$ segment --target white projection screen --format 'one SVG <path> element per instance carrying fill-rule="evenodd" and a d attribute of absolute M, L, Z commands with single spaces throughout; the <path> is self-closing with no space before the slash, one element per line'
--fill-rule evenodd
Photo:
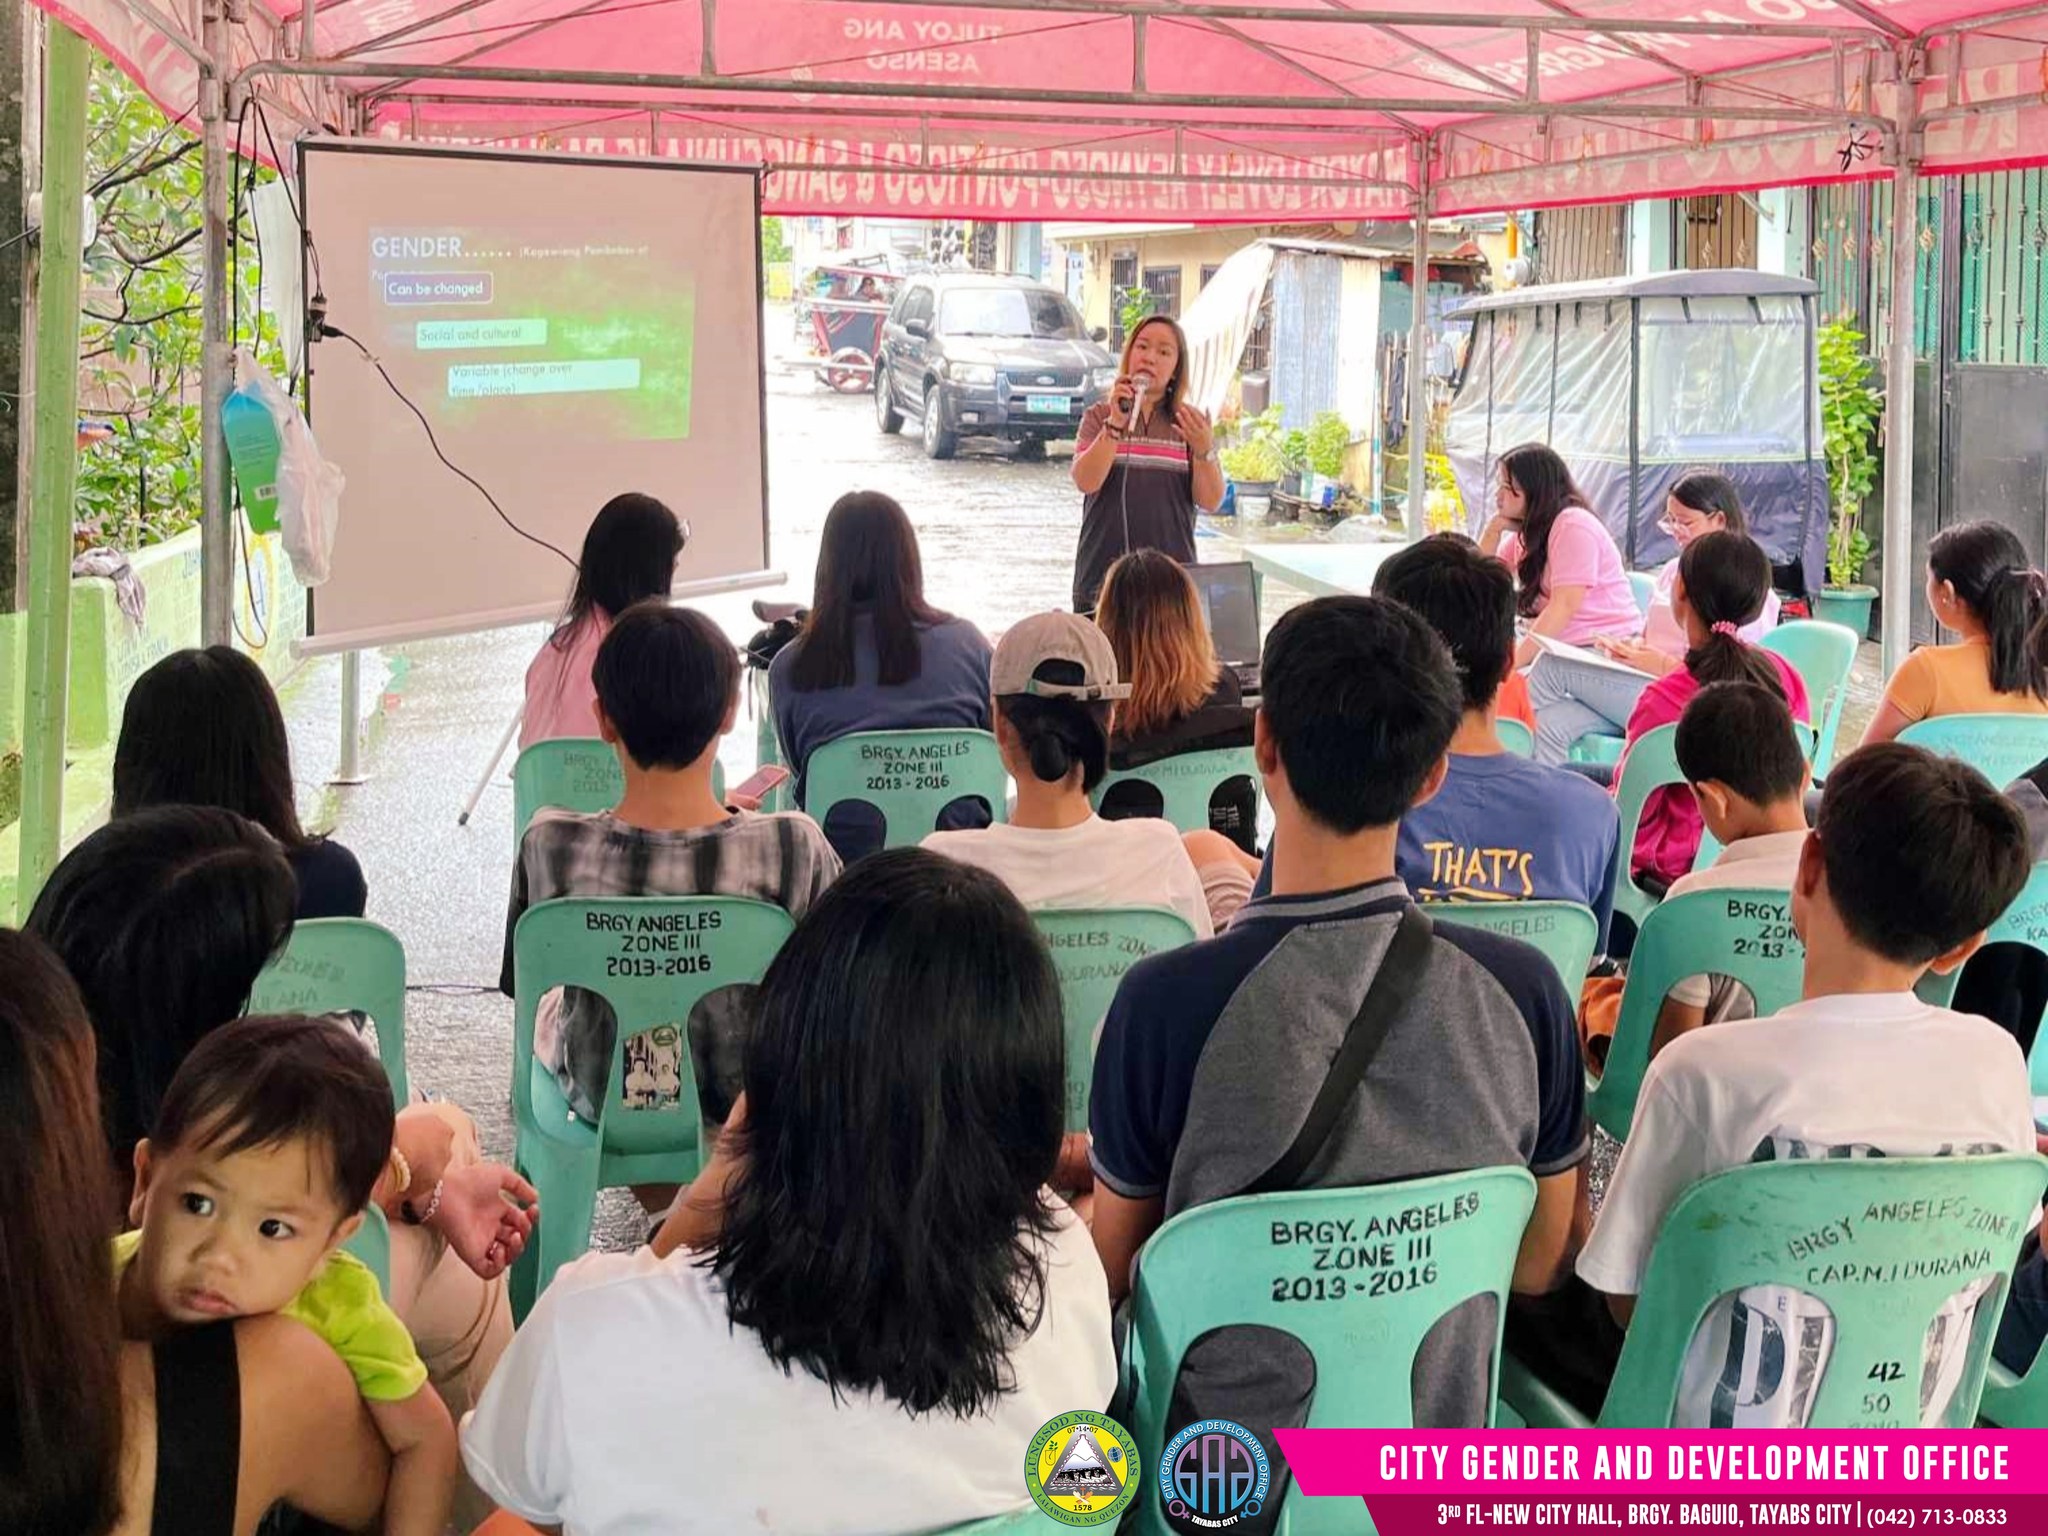
<path fill-rule="evenodd" d="M 592 515 L 613 495 L 630 490 L 659 496 L 691 525 L 674 590 L 698 594 L 766 583 L 768 561 L 758 177 L 753 169 L 460 151 L 316 138 L 299 146 L 309 293 L 325 292 L 328 323 L 360 341 L 429 423 L 445 457 L 484 485 L 514 524 L 575 558 Z M 306 652 L 333 651 L 546 618 L 559 611 L 574 575 L 561 558 L 507 528 L 484 497 L 441 462 L 419 420 L 354 344 L 332 337 L 313 346 L 307 410 L 323 454 L 347 475 L 329 580 L 311 594 Z"/>

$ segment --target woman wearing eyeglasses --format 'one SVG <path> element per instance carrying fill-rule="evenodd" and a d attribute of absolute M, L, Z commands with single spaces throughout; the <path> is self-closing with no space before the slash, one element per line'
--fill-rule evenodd
<path fill-rule="evenodd" d="M 1679 550 L 1656 574 L 1654 596 L 1640 637 L 1595 636 L 1591 647 L 1635 670 L 1635 674 L 1573 661 L 1551 654 L 1542 655 L 1528 674 L 1529 697 L 1537 718 L 1536 758 L 1554 764 L 1567 760 L 1572 743 L 1585 733 L 1623 735 L 1635 704 L 1652 681 L 1683 668 L 1687 642 L 1673 611 L 1672 594 L 1683 550 L 1701 535 L 1724 531 L 1750 536 L 1736 486 L 1723 475 L 1696 470 L 1683 476 L 1670 490 L 1659 528 L 1674 540 Z M 1775 591 L 1769 591 L 1758 619 L 1742 627 L 1739 638 L 1753 646 L 1777 623 L 1780 603 Z"/>

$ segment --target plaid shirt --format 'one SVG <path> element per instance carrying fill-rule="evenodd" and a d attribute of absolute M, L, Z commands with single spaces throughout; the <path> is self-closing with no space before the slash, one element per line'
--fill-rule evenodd
<path fill-rule="evenodd" d="M 763 900 L 781 906 L 799 920 L 840 871 L 840 861 L 815 822 L 797 812 L 765 815 L 740 810 L 713 826 L 681 831 L 651 831 L 621 823 L 610 810 L 589 815 L 544 808 L 527 828 L 514 869 L 499 987 L 509 996 L 513 991 L 513 931 L 528 906 L 555 898 L 666 895 L 715 895 Z M 594 1122 L 603 1104 L 616 1028 L 611 1008 L 598 995 L 570 987 L 553 1010 L 544 1001 L 536 1022 L 535 1054 L 555 1075 L 577 1115 Z M 721 1122 L 737 1087 L 737 1057 L 742 1040 L 735 989 L 721 989 L 700 1002 L 689 1023 L 690 1043 L 706 1117 Z"/>

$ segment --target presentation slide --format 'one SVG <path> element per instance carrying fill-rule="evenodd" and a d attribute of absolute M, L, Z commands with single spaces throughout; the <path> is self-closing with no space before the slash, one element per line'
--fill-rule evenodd
<path fill-rule="evenodd" d="M 689 437 L 695 307 L 690 255 L 675 231 L 656 244 L 644 229 L 501 224 L 497 226 L 373 228 L 364 253 L 378 305 L 378 339 L 386 349 L 426 354 L 425 367 L 443 376 L 442 415 L 451 424 L 479 425 L 509 416 L 525 417 L 537 427 L 589 437 L 661 440 Z"/>
<path fill-rule="evenodd" d="M 675 583 L 680 593 L 740 585 L 768 571 L 756 176 L 750 170 L 316 140 L 301 146 L 309 290 L 325 293 L 329 323 L 359 341 L 390 379 L 348 341 L 330 338 L 313 349 L 309 413 L 323 451 L 347 476 L 330 580 L 313 594 L 310 649 L 327 650 L 551 617 L 573 578 L 564 561 L 506 527 L 483 497 L 440 462 L 407 401 L 426 417 L 445 457 L 482 483 L 518 527 L 575 557 L 592 514 L 613 495 L 636 490 L 661 497 L 691 524 Z"/>

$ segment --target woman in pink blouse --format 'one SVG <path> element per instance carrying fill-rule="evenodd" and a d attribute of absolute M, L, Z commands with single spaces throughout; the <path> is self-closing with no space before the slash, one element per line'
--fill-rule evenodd
<path fill-rule="evenodd" d="M 1500 459 L 1495 513 L 1481 534 L 1481 549 L 1503 560 L 1517 573 L 1519 614 L 1530 623 L 1516 658 L 1518 666 L 1527 667 L 1539 652 L 1533 637 L 1539 635 L 1586 647 L 1601 635 L 1633 637 L 1642 624 L 1620 550 L 1575 483 L 1562 457 L 1546 446 L 1531 443 L 1511 450 Z"/>
<path fill-rule="evenodd" d="M 669 594 L 688 530 L 664 503 L 648 494 L 628 493 L 613 497 L 598 512 L 587 532 L 567 610 L 528 668 L 525 681 L 525 707 L 520 733 L 520 749 L 542 740 L 596 737 L 595 693 L 591 680 L 591 663 L 615 616 L 638 600 Z"/>

